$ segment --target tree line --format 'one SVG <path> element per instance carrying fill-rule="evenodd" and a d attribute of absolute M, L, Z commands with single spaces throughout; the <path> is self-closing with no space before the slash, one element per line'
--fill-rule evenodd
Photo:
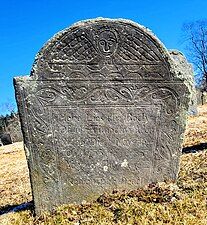
<path fill-rule="evenodd" d="M 2 115 L 0 115 L 0 134 L 7 132 L 7 128 L 9 124 L 12 119 L 16 118 L 17 114 L 17 112 L 16 114 L 13 110 L 10 114 Z"/>

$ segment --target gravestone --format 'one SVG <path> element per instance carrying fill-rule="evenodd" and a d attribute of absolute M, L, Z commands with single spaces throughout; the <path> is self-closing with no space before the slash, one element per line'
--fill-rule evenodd
<path fill-rule="evenodd" d="M 20 116 L 26 152 L 29 168 L 36 213 L 46 210 L 52 210 L 55 206 L 65 203 L 80 203 L 85 200 L 89 201 L 94 199 L 104 192 L 116 189 L 136 189 L 152 182 L 176 179 L 179 167 L 179 158 L 181 154 L 181 146 L 189 100 L 189 87 L 185 84 L 185 80 L 179 77 L 173 61 L 168 52 L 157 38 L 147 29 L 129 20 L 96 19 L 78 23 L 55 35 L 40 51 L 37 56 L 30 76 L 14 78 L 14 83 Z"/>
<path fill-rule="evenodd" d="M 180 51 L 176 50 L 169 50 L 170 55 L 174 62 L 176 69 L 178 78 L 179 77 L 185 79 L 186 85 L 188 85 L 190 92 L 190 98 L 188 114 L 191 115 L 196 115 L 198 114 L 197 107 L 197 95 L 195 86 L 195 82 L 193 74 L 193 65 L 189 63 L 188 62 L 184 55 Z"/>
<path fill-rule="evenodd" d="M 7 145 L 12 144 L 12 140 L 10 134 L 8 133 L 4 133 L 0 135 L 1 142 L 0 143 L 2 145 Z"/>
<path fill-rule="evenodd" d="M 3 144 L 0 137 L 0 146 L 3 146 Z"/>

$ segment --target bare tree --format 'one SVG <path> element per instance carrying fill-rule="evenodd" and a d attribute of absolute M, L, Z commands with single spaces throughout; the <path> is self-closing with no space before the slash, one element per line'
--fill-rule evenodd
<path fill-rule="evenodd" d="M 5 112 L 2 114 L 10 114 L 11 116 L 15 114 L 16 110 L 15 104 L 12 100 L 8 99 L 8 100 L 0 105 L 0 109 L 1 109 L 0 111 Z"/>
<path fill-rule="evenodd" d="M 186 44 L 186 48 L 188 55 L 189 60 L 193 63 L 195 70 L 197 76 L 196 77 L 197 83 L 200 83 L 202 91 L 207 90 L 207 19 L 203 19 L 205 20 L 200 20 L 192 22 L 185 23 L 183 26 L 184 40 Z"/>
<path fill-rule="evenodd" d="M 9 130 L 8 129 L 9 121 L 15 117 L 16 117 L 17 113 L 15 113 L 15 104 L 11 101 L 8 100 L 7 102 L 1 104 L 0 107 L 1 110 L 0 111 L 4 112 L 4 114 L 0 115 L 0 136 L 3 133 L 7 132 L 8 134 Z"/>

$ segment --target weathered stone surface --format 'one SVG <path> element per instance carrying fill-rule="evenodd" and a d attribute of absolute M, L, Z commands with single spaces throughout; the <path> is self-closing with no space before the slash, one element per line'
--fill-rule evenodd
<path fill-rule="evenodd" d="M 197 110 L 197 95 L 195 85 L 195 83 L 193 71 L 193 65 L 189 63 L 183 54 L 183 53 L 177 50 L 169 50 L 169 52 L 173 60 L 174 60 L 175 70 L 177 72 L 177 76 L 184 80 L 190 91 L 190 101 L 188 113 L 191 115 L 195 115 L 198 113 Z"/>
<path fill-rule="evenodd" d="M 96 19 L 78 23 L 54 36 L 42 49 L 37 56 L 30 77 L 19 77 L 14 79 L 16 94 L 21 120 L 25 144 L 25 149 L 30 169 L 31 180 L 36 210 L 37 214 L 43 210 L 50 210 L 56 206 L 65 203 L 80 202 L 93 199 L 105 191 L 109 191 L 113 189 L 134 189 L 152 182 L 175 179 L 178 173 L 182 139 L 185 126 L 185 118 L 189 100 L 189 88 L 183 79 L 178 76 L 175 65 L 168 52 L 154 35 L 144 27 L 130 21 L 124 20 Z"/>

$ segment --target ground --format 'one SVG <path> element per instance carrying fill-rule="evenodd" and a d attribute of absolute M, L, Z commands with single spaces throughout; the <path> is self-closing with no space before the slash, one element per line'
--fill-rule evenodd
<path fill-rule="evenodd" d="M 199 106 L 199 114 L 196 116 L 189 116 L 183 147 L 183 154 L 181 158 L 180 170 L 177 182 L 160 183 L 151 185 L 143 189 L 139 189 L 129 192 L 114 192 L 110 194 L 104 194 L 95 201 L 91 203 L 87 203 L 80 205 L 73 205 L 63 206 L 59 208 L 51 214 L 45 214 L 35 218 L 32 213 L 32 199 L 27 165 L 22 143 L 15 143 L 11 145 L 0 147 L 0 224 L 17 225 L 44 225 L 69 224 L 78 225 L 82 224 L 87 225 L 135 225 L 160 224 L 207 225 L 207 105 Z"/>

